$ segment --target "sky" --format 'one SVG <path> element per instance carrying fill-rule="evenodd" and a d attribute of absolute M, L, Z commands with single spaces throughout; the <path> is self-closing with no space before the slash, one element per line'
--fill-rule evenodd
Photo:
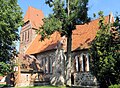
<path fill-rule="evenodd" d="M 89 0 L 88 6 L 89 8 L 89 12 L 88 10 L 89 16 L 91 16 L 92 18 L 93 13 L 98 13 L 100 10 L 105 12 L 103 13 L 106 15 L 107 15 L 111 12 L 113 12 L 114 15 L 116 12 L 120 12 L 120 3 L 119 5 L 120 1 L 120 0 Z M 32 6 L 43 11 L 44 15 L 46 16 L 53 10 L 49 10 L 51 9 L 45 4 L 45 0 L 18 0 L 18 4 L 19 4 L 23 11 L 23 17 L 24 15 L 25 14 L 27 9 L 28 9 L 28 6 Z"/>
<path fill-rule="evenodd" d="M 114 16 L 115 16 L 118 11 L 118 14 L 120 14 L 120 3 L 119 5 L 120 1 L 120 0 L 89 0 L 88 7 L 89 7 L 88 14 L 89 17 L 93 18 L 93 13 L 97 14 L 99 11 L 103 11 L 104 13 L 104 15 L 109 15 L 110 12 L 112 12 Z M 42 10 L 45 16 L 45 17 L 49 15 L 48 14 L 52 12 L 52 10 L 45 4 L 45 0 L 18 0 L 18 3 L 22 9 L 23 13 L 23 18 L 28 8 L 28 6 L 31 6 L 36 8 Z M 16 46 L 17 44 L 17 51 L 19 48 L 19 42 L 17 42 Z M 20 28 L 19 29 L 20 31 Z"/>

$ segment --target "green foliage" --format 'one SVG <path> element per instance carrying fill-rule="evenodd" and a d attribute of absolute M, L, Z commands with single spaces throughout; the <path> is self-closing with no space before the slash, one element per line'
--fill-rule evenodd
<path fill-rule="evenodd" d="M 12 57 L 13 59 L 14 54 L 16 54 L 16 51 L 14 41 L 17 41 L 19 38 L 19 36 L 17 32 L 18 32 L 18 26 L 19 28 L 22 24 L 22 14 L 21 9 L 17 3 L 17 0 L 0 0 L 0 62 L 2 61 L 4 62 L 9 61 Z"/>
<path fill-rule="evenodd" d="M 10 66 L 10 65 L 3 62 L 0 62 L 0 73 L 4 75 L 7 73 L 9 73 L 11 71 Z"/>
<path fill-rule="evenodd" d="M 117 84 L 113 85 L 110 85 L 109 88 L 120 88 L 120 84 L 117 85 Z"/>
<path fill-rule="evenodd" d="M 119 34 L 120 34 L 118 31 L 119 30 L 118 23 L 120 23 L 120 22 L 116 22 L 119 20 L 115 19 L 117 20 L 112 24 L 112 23 L 105 24 L 104 21 L 104 17 L 102 12 L 100 12 L 99 15 L 100 15 L 100 19 L 99 24 L 100 30 L 99 30 L 95 39 L 92 43 L 90 50 L 91 55 L 92 57 L 91 64 L 91 68 L 93 72 L 93 73 L 97 78 L 100 83 L 101 83 L 102 87 L 104 87 L 110 85 L 112 82 L 112 84 L 119 83 L 120 79 L 120 63 L 119 65 L 120 61 L 120 38 Z"/>
<path fill-rule="evenodd" d="M 38 32 L 40 34 L 41 34 L 43 39 L 48 36 L 52 34 L 53 32 L 58 31 L 62 34 L 60 35 L 67 35 L 71 32 L 70 31 L 75 29 L 75 25 L 79 24 L 83 24 L 84 23 L 89 21 L 87 20 L 91 20 L 87 17 L 88 6 L 87 8 L 88 2 L 88 0 L 72 0 L 68 3 L 69 0 L 46 0 L 46 4 L 48 4 L 50 8 L 51 7 L 53 9 L 53 13 L 48 16 L 48 17 L 43 19 L 44 24 L 42 26 Z"/>
<path fill-rule="evenodd" d="M 52 8 L 53 12 L 53 13 L 48 16 L 48 17 L 43 19 L 44 24 L 40 28 L 37 32 L 42 36 L 41 38 L 43 41 L 45 37 L 49 37 L 50 35 L 56 31 L 60 32 L 61 36 L 65 35 L 66 37 L 67 35 L 67 59 L 66 63 L 64 66 L 67 66 L 66 64 L 70 64 L 71 60 L 71 54 L 72 38 L 72 30 L 74 30 L 75 29 L 77 24 L 84 24 L 84 23 L 89 21 L 90 20 L 87 16 L 88 6 L 87 8 L 88 2 L 88 0 L 45 0 L 48 5 Z M 68 75 L 72 73 L 67 73 L 71 71 L 71 69 L 68 67 L 66 74 L 67 78 L 68 77 L 67 81 L 71 80 L 69 76 Z M 71 65 L 67 65 L 69 66 L 71 66 Z M 70 71 L 68 71 L 69 69 Z"/>
<path fill-rule="evenodd" d="M 0 73 L 0 76 L 2 76 L 4 75 Z"/>
<path fill-rule="evenodd" d="M 10 60 L 14 58 L 14 55 L 16 55 L 15 43 L 14 42 L 18 40 L 19 40 L 19 36 L 17 32 L 18 32 L 18 26 L 19 28 L 22 24 L 22 14 L 21 9 L 17 3 L 17 0 L 1 0 L 0 3 L 0 73 L 3 74 L 7 73 L 11 71 L 11 66 L 6 63 L 12 61 Z"/>

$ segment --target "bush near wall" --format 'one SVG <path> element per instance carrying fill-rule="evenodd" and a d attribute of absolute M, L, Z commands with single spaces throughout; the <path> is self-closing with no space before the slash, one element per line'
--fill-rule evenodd
<path fill-rule="evenodd" d="M 120 88 L 120 84 L 117 84 L 109 86 L 109 88 Z"/>

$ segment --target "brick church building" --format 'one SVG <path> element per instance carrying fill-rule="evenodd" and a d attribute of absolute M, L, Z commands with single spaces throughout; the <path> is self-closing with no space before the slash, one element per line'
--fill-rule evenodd
<path fill-rule="evenodd" d="M 41 36 L 37 34 L 36 33 L 36 32 L 43 23 L 42 19 L 44 18 L 44 15 L 42 11 L 37 9 L 30 6 L 27 11 L 24 17 L 24 23 L 21 29 L 20 36 L 20 48 L 19 50 L 20 54 L 18 58 L 21 63 L 19 69 L 21 69 L 19 72 L 19 83 L 16 83 L 20 85 L 18 86 L 24 85 L 25 82 L 26 84 L 26 85 L 30 85 L 31 76 L 32 77 L 34 77 L 39 80 L 40 79 L 40 75 L 38 73 L 37 78 L 35 74 L 40 71 L 38 71 L 33 75 L 30 71 L 30 63 L 33 63 L 29 61 L 30 58 L 34 59 L 37 63 L 36 62 L 37 66 L 36 65 L 37 70 L 41 70 L 43 72 L 42 77 L 43 75 L 42 81 L 43 79 L 49 81 L 51 84 L 56 85 L 64 85 L 65 80 L 64 79 L 65 69 L 65 65 L 64 63 L 66 59 L 66 49 L 67 43 L 66 38 L 65 36 L 61 37 L 59 33 L 60 32 L 55 32 L 51 35 L 49 39 L 46 38 L 44 41 L 40 41 Z M 81 25 L 76 25 L 76 29 L 72 31 L 72 67 L 71 65 L 72 71 L 71 77 L 72 81 L 72 85 L 84 85 L 82 86 L 89 85 L 96 85 L 97 82 L 95 78 L 90 72 L 89 63 L 90 59 L 91 59 L 89 54 L 88 51 L 89 48 L 91 43 L 94 39 L 98 29 L 99 31 L 99 24 L 98 26 L 99 20 L 100 19 L 95 19 L 97 20 L 93 20 L 87 24 Z M 112 16 L 106 16 L 105 18 L 105 22 L 107 23 L 114 19 L 113 18 Z M 25 57 L 23 56 L 27 56 L 28 59 L 24 59 Z M 23 76 L 24 78 L 24 80 L 20 81 Z M 22 71 L 23 68 L 27 70 Z M 28 64 L 27 66 L 25 65 Z"/>

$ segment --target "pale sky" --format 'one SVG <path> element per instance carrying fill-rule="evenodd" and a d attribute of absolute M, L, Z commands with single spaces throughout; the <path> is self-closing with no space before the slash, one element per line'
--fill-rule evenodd
<path fill-rule="evenodd" d="M 96 15 L 99 11 L 103 11 L 104 13 L 104 15 L 109 15 L 110 12 L 112 12 L 115 17 L 115 15 L 117 11 L 119 15 L 120 13 L 120 0 L 89 0 L 88 7 L 89 7 L 88 16 L 92 18 L 93 18 L 93 13 L 96 13 Z M 32 6 L 43 11 L 44 15 L 46 16 L 53 11 L 45 4 L 45 0 L 18 0 L 18 3 L 22 9 L 23 13 L 23 17 L 24 15 L 25 14 L 27 9 L 28 9 L 28 6 Z M 19 41 L 17 44 L 17 51 L 19 48 Z M 20 31 L 20 28 L 19 29 Z"/>

